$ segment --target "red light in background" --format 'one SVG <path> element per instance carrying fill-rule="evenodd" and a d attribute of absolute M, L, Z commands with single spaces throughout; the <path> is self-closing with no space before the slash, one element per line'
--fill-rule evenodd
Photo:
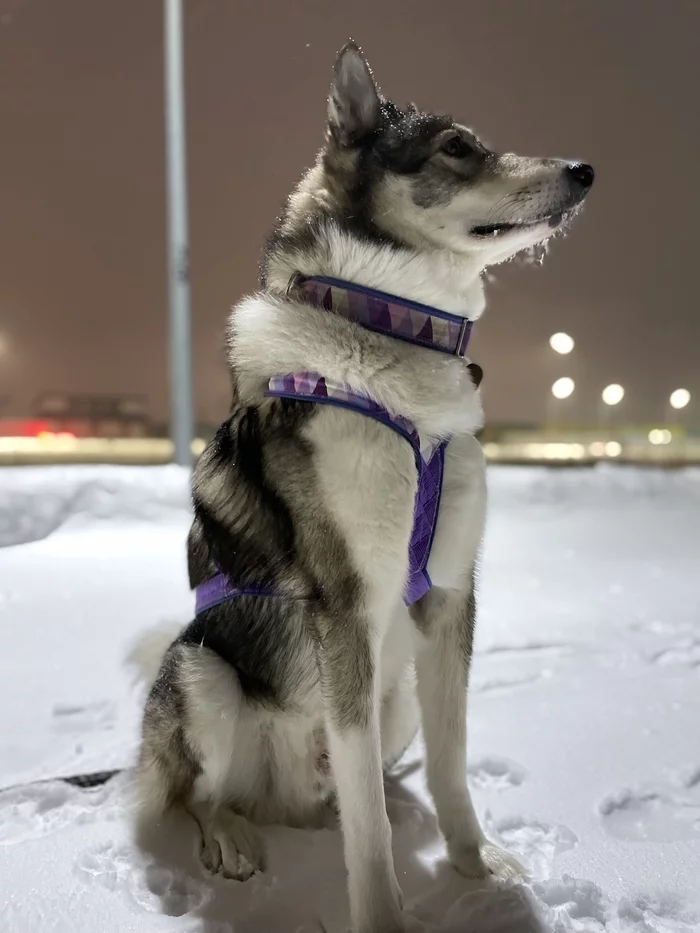
<path fill-rule="evenodd" d="M 30 419 L 22 423 L 22 432 L 20 436 L 38 437 L 39 435 L 49 433 L 49 426 L 47 422 L 42 420 Z"/>
<path fill-rule="evenodd" d="M 9 418 L 0 418 L 0 436 L 7 437 L 38 437 L 39 435 L 48 431 L 50 426 L 45 420 L 33 419 Z"/>

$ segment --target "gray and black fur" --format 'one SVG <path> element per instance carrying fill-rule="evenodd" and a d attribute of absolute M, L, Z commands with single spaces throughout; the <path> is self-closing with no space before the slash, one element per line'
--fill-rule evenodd
<path fill-rule="evenodd" d="M 196 617 L 160 656 L 145 710 L 137 784 L 142 818 L 154 818 L 175 802 L 192 812 L 202 831 L 202 858 L 209 869 L 242 879 L 264 865 L 262 845 L 252 823 L 315 821 L 337 793 L 344 835 L 354 933 L 395 933 L 403 927 L 388 843 L 388 821 L 375 793 L 382 767 L 399 759 L 418 728 L 416 683 L 426 731 L 427 774 L 452 862 L 465 874 L 514 871 L 514 860 L 487 843 L 477 825 L 465 783 L 465 702 L 475 614 L 474 574 L 485 509 L 483 460 L 472 434 L 480 425 L 479 369 L 461 360 L 389 339 L 303 303 L 288 286 L 295 273 L 330 275 L 477 318 L 483 306 L 481 271 L 546 238 L 577 210 L 592 181 L 592 170 L 582 164 L 495 154 L 452 118 L 399 107 L 382 97 L 358 48 L 351 43 L 338 55 L 329 102 L 326 141 L 317 161 L 291 195 L 264 249 L 260 293 L 234 308 L 228 336 L 235 407 L 197 463 L 192 482 L 194 518 L 188 541 L 189 577 L 193 588 L 221 570 L 238 584 L 273 588 L 276 595 L 234 598 Z M 263 395 L 270 375 L 312 369 L 377 398 L 428 434 L 451 437 L 441 515 L 434 546 L 435 586 L 408 615 L 401 601 L 416 484 L 413 452 L 401 437 L 359 414 Z"/>

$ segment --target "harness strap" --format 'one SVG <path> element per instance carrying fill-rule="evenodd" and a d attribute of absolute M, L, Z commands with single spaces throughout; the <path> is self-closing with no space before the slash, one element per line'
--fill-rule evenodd
<path fill-rule="evenodd" d="M 414 425 L 406 419 L 391 414 L 374 400 L 353 392 L 346 386 L 331 383 L 319 374 L 306 372 L 272 377 L 265 396 L 322 404 L 329 404 L 364 415 L 392 429 L 411 444 L 418 473 L 418 484 L 414 508 L 414 518 L 409 548 L 409 567 L 404 592 L 405 605 L 411 605 L 423 596 L 432 585 L 427 568 L 437 523 L 444 471 L 444 458 L 447 442 L 421 438 Z M 236 585 L 222 572 L 196 588 L 196 611 L 197 615 L 238 596 L 282 596 L 274 588 L 251 585 Z"/>

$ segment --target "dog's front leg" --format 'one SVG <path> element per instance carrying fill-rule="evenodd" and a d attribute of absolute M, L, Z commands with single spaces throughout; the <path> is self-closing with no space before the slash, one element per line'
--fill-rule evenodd
<path fill-rule="evenodd" d="M 450 859 L 457 870 L 467 877 L 482 877 L 490 873 L 506 878 L 516 877 L 524 872 L 517 860 L 488 841 L 481 830 L 468 790 L 466 744 L 467 737 L 466 702 L 475 613 L 473 581 L 466 592 L 433 588 L 411 609 L 414 619 L 425 640 L 415 659 L 427 760 L 426 765 L 428 786 L 435 802 L 440 827 L 446 839 Z"/>
<path fill-rule="evenodd" d="M 380 737 L 378 665 L 380 647 L 375 628 L 369 619 L 359 615 L 335 620 L 324 628 L 319 656 L 332 764 L 337 790 L 344 845 L 353 933 L 401 933 L 404 929 L 401 913 L 401 893 L 396 880 L 391 847 L 391 829 L 385 807 Z"/>

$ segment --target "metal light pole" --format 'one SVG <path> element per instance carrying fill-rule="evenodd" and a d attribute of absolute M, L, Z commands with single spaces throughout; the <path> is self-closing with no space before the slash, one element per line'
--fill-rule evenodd
<path fill-rule="evenodd" d="M 167 202 L 170 347 L 171 429 L 174 445 L 174 458 L 176 463 L 183 466 L 192 466 L 191 442 L 193 434 L 189 263 L 187 204 L 182 4 L 180 0 L 164 0 L 164 75 Z"/>

